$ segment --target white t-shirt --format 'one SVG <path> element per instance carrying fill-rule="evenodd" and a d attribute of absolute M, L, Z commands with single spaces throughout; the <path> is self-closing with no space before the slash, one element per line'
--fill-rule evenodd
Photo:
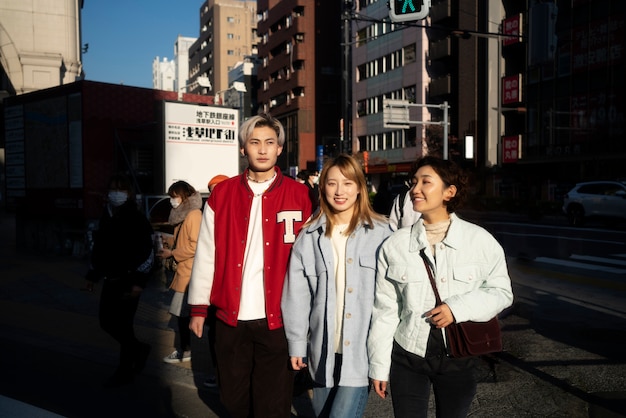
<path fill-rule="evenodd" d="M 275 179 L 275 176 L 271 181 L 260 183 L 253 182 L 248 179 L 248 184 L 253 192 L 254 196 L 250 210 L 249 223 L 244 259 L 243 273 L 240 306 L 238 320 L 252 320 L 266 318 L 265 301 L 264 276 L 264 256 L 262 210 L 263 193 L 268 189 Z"/>
<path fill-rule="evenodd" d="M 331 238 L 331 242 L 333 250 L 335 273 L 336 301 L 335 330 L 335 339 L 334 343 L 335 353 L 342 353 L 342 342 L 345 293 L 346 277 L 346 248 L 348 237 L 342 233 L 350 226 L 344 223 L 343 225 L 334 225 Z"/>

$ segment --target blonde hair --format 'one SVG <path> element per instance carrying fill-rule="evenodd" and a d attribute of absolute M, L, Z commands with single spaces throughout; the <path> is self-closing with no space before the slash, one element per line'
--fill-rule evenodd
<path fill-rule="evenodd" d="M 309 222 L 309 224 L 320 218 L 322 214 L 326 215 L 326 236 L 331 236 L 334 223 L 334 210 L 327 200 L 325 192 L 327 178 L 329 170 L 333 167 L 338 167 L 342 174 L 348 179 L 356 183 L 358 190 L 357 200 L 355 202 L 353 214 L 348 227 L 344 233 L 348 235 L 352 233 L 360 223 L 366 223 L 372 225 L 374 221 L 385 222 L 385 217 L 375 212 L 370 203 L 365 175 L 361 166 L 355 158 L 346 154 L 341 154 L 334 158 L 327 160 L 322 169 L 319 180 L 320 202 L 320 209 Z"/>
<path fill-rule="evenodd" d="M 239 132 L 239 144 L 240 148 L 244 148 L 248 140 L 252 135 L 255 128 L 264 127 L 268 127 L 272 129 L 276 132 L 278 145 L 283 146 L 285 142 L 285 134 L 283 126 L 279 120 L 266 113 L 259 113 L 259 114 L 248 119 L 241 125 Z"/>

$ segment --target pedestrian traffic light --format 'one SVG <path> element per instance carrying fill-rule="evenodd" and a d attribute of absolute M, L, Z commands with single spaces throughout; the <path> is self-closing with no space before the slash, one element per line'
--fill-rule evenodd
<path fill-rule="evenodd" d="M 389 15 L 391 20 L 395 22 L 414 21 L 424 19 L 428 14 L 431 4 L 431 0 L 389 0 L 390 10 Z"/>

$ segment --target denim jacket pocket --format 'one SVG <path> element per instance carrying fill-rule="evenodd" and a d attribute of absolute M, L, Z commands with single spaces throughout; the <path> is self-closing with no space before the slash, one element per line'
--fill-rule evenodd
<path fill-rule="evenodd" d="M 416 271 L 414 266 L 406 265 L 400 265 L 402 264 L 394 265 L 393 264 L 388 266 L 387 272 L 386 274 L 387 278 L 399 284 L 403 284 L 416 283 L 422 282 L 426 273 L 422 274 Z"/>
<path fill-rule="evenodd" d="M 327 269 L 323 261 L 317 259 L 316 261 L 309 263 L 303 265 L 304 274 L 308 277 L 317 277 L 322 275 L 326 273 Z"/>
<path fill-rule="evenodd" d="M 371 269 L 375 271 L 376 269 L 376 259 L 370 255 L 365 254 L 360 256 L 359 257 L 359 266 L 362 268 L 366 268 Z"/>
<path fill-rule="evenodd" d="M 453 269 L 453 274 L 454 282 L 460 284 L 464 286 L 474 287 L 479 285 L 483 277 L 482 273 L 482 269 L 477 265 L 474 264 L 470 265 L 455 266 Z"/>

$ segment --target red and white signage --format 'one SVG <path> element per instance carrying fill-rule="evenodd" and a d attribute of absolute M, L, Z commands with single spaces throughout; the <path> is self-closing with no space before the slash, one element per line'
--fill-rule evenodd
<path fill-rule="evenodd" d="M 522 15 L 518 14 L 502 21 L 502 33 L 506 35 L 511 35 L 502 38 L 502 45 L 505 46 L 521 42 L 521 37 L 520 39 L 522 24 Z"/>
<path fill-rule="evenodd" d="M 501 104 L 514 104 L 522 102 L 522 78 L 521 74 L 517 74 L 512 76 L 502 77 L 502 91 Z"/>
<path fill-rule="evenodd" d="M 520 134 L 515 136 L 506 136 L 502 137 L 502 163 L 514 163 L 518 161 L 521 156 L 520 153 L 521 138 Z"/>

